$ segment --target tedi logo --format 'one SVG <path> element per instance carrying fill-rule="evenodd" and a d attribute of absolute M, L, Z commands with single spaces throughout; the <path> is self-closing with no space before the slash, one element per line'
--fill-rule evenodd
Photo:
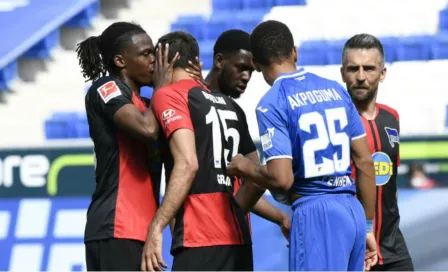
<path fill-rule="evenodd" d="M 85 271 L 85 250 L 83 242 L 83 235 L 86 218 L 86 210 L 89 202 L 88 198 L 78 199 L 30 199 L 1 201 L 0 207 L 0 247 L 3 251 L 0 255 L 0 271 Z"/>

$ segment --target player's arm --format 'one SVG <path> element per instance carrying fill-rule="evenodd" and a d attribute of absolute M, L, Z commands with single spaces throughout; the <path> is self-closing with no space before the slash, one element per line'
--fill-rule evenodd
<path fill-rule="evenodd" d="M 240 155 L 236 155 L 229 166 L 230 170 L 235 172 L 249 180 L 253 181 L 259 186 L 266 189 L 278 191 L 288 191 L 293 182 L 292 159 L 292 154 L 291 143 L 287 126 L 287 111 L 285 106 L 285 102 L 274 96 L 270 102 L 269 97 L 265 97 L 260 103 L 256 112 L 259 130 L 261 135 L 260 138 L 264 154 L 267 162 L 266 166 L 262 166 Z M 258 108 L 264 109 L 259 111 Z"/>
<path fill-rule="evenodd" d="M 195 143 L 195 136 L 193 131 L 189 129 L 177 129 L 171 136 L 169 140 L 169 147 L 174 160 L 174 164 L 165 194 L 164 199 L 153 220 L 150 227 L 157 231 L 163 230 L 172 220 L 184 201 L 189 192 L 195 176 L 198 166 Z"/>
<path fill-rule="evenodd" d="M 157 121 L 150 107 L 143 113 L 133 104 L 127 104 L 122 107 L 114 114 L 113 119 L 117 126 L 138 138 L 145 140 L 156 140 L 159 132 L 159 126 Z"/>
<path fill-rule="evenodd" d="M 154 93 L 153 98 L 153 108 L 157 119 L 163 124 L 162 128 L 165 136 L 168 140 L 170 151 L 173 158 L 174 165 L 170 175 L 165 194 L 164 199 L 153 220 L 150 227 L 157 231 L 165 228 L 168 223 L 174 223 L 173 218 L 185 199 L 190 189 L 198 167 L 194 131 L 188 106 L 188 102 L 185 93 L 174 90 L 167 86 Z M 164 113 L 168 111 L 173 112 L 173 116 L 167 119 Z"/>
<path fill-rule="evenodd" d="M 249 181 L 245 181 L 236 194 L 236 198 L 242 209 L 246 212 L 250 210 L 257 215 L 269 221 L 279 225 L 282 225 L 285 220 L 289 220 L 289 217 L 283 212 L 262 196 L 266 190 L 258 186 L 254 183 Z M 259 161 L 257 151 L 254 151 L 245 156 L 257 165 Z"/>
<path fill-rule="evenodd" d="M 143 140 L 156 139 L 158 132 L 158 125 L 154 115 L 150 109 L 142 113 L 132 102 L 132 91 L 125 86 L 111 78 L 109 81 L 105 80 L 103 84 L 96 88 L 89 91 L 90 98 L 94 101 L 90 106 L 99 106 L 102 112 L 107 118 L 115 123 L 118 127 L 135 136 Z"/>
<path fill-rule="evenodd" d="M 357 195 L 365 211 L 367 220 L 373 220 L 375 211 L 376 195 L 376 188 L 374 166 L 372 156 L 366 136 L 365 130 L 358 112 L 350 99 L 348 109 L 350 130 L 351 146 L 351 158 L 354 164 L 356 171 L 356 178 Z"/>

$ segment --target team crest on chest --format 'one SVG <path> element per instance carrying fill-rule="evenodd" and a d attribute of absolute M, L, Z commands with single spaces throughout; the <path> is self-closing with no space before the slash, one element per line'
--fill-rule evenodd
<path fill-rule="evenodd" d="M 399 144 L 399 135 L 397 129 L 386 127 L 385 126 L 385 130 L 389 140 L 389 142 L 392 148 L 396 147 L 395 146 L 395 144 Z"/>

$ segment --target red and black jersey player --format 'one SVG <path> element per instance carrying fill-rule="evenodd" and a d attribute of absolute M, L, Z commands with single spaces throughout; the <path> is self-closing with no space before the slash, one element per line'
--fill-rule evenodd
<path fill-rule="evenodd" d="M 343 62 L 341 70 L 341 74 L 354 103 L 362 118 L 375 165 L 375 169 L 377 189 L 377 204 L 374 223 L 374 230 L 377 243 L 378 263 L 370 269 L 380 271 L 410 271 L 414 269 L 404 238 L 399 228 L 400 216 L 397 201 L 397 168 L 400 164 L 399 149 L 399 115 L 394 109 L 376 102 L 379 83 L 385 79 L 386 73 L 384 52 L 382 44 L 376 37 L 366 34 L 360 34 L 352 37 L 346 42 L 343 52 Z"/>
<path fill-rule="evenodd" d="M 188 61 L 196 62 L 195 58 L 199 52 L 198 44 L 190 34 L 178 31 L 166 35 L 159 39 L 159 43 L 170 43 L 169 57 L 178 51 L 181 57 L 174 65 L 173 83 L 162 88 L 153 95 L 154 112 L 168 141 L 161 143 L 164 152 L 167 187 L 164 199 L 150 226 L 142 260 L 142 271 L 151 271 L 165 265 L 161 255 L 162 230 L 175 218 L 171 251 L 174 257 L 172 270 L 207 270 L 211 271 L 222 270 L 253 270 L 252 245 L 248 223 L 245 217 L 245 213 L 233 195 L 234 178 L 226 175 L 226 164 L 234 155 L 241 153 L 247 155 L 256 151 L 245 122 L 242 110 L 233 100 L 223 93 L 210 91 L 201 81 L 191 79 L 184 69 L 188 66 Z M 247 182 L 241 186 L 254 186 Z M 252 197 L 251 193 L 246 197 Z"/>
<path fill-rule="evenodd" d="M 89 38 L 79 44 L 77 50 L 79 61 L 84 77 L 94 82 L 85 97 L 85 102 L 91 139 L 93 140 L 96 163 L 95 171 L 96 187 L 87 214 L 87 222 L 85 230 L 86 262 L 88 271 L 113 270 L 122 270 L 135 271 L 140 269 L 141 256 L 148 227 L 157 210 L 161 163 L 157 157 L 149 158 L 150 154 L 157 154 L 153 140 L 157 139 L 159 127 L 154 115 L 140 96 L 140 87 L 151 84 L 151 79 L 154 75 L 155 90 L 171 79 L 173 67 L 165 61 L 157 64 L 154 70 L 155 52 L 151 38 L 139 25 L 123 22 L 111 24 L 100 36 Z"/>

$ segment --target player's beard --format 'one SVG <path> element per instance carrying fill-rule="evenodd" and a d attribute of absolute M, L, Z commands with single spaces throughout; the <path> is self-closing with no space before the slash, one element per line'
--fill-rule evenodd
<path fill-rule="evenodd" d="M 353 101 L 353 102 L 361 104 L 367 104 L 373 101 L 376 97 L 378 86 L 376 86 L 373 88 L 368 88 L 362 87 L 366 89 L 362 91 L 362 93 L 358 90 L 356 85 L 356 87 L 348 88 L 347 88 L 351 97 Z"/>
<path fill-rule="evenodd" d="M 227 65 L 225 63 L 221 72 L 218 77 L 218 83 L 220 91 L 225 94 L 235 99 L 240 97 L 241 93 L 237 92 L 238 91 L 233 90 L 233 86 L 230 85 L 232 81 L 232 76 L 231 72 L 227 69 Z"/>

